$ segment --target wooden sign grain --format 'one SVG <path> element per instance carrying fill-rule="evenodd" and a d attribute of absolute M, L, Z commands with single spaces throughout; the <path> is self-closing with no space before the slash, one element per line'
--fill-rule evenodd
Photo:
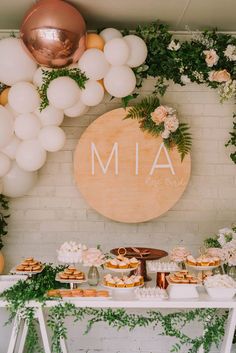
<path fill-rule="evenodd" d="M 75 178 L 79 189 L 85 199 L 91 207 L 101 214 L 115 221 L 130 223 L 144 222 L 157 217 L 169 210 L 179 199 L 187 186 L 190 176 L 191 164 L 190 155 L 186 156 L 182 163 L 177 148 L 169 150 L 164 146 L 162 137 L 157 138 L 140 130 L 138 122 L 134 120 L 123 120 L 127 112 L 122 108 L 105 113 L 88 127 L 80 139 L 76 148 L 74 156 L 74 162 Z"/>

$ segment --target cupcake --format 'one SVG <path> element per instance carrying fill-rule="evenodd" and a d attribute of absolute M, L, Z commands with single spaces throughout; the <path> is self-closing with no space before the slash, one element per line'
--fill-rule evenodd
<path fill-rule="evenodd" d="M 192 255 L 188 255 L 187 258 L 187 262 L 189 265 L 196 266 L 197 264 L 196 260 Z"/>
<path fill-rule="evenodd" d="M 134 257 L 130 259 L 130 267 L 134 268 L 138 266 L 139 265 L 139 261 Z"/>
<path fill-rule="evenodd" d="M 118 265 L 119 269 L 125 269 L 129 268 L 128 264 L 123 261 L 120 261 Z"/>
<path fill-rule="evenodd" d="M 125 283 L 125 287 L 130 288 L 130 287 L 134 287 L 134 283 L 132 279 L 130 278 L 126 280 L 125 279 L 124 285 Z"/>
<path fill-rule="evenodd" d="M 118 263 L 116 259 L 111 259 L 113 260 L 109 260 L 106 264 L 107 267 L 114 268 L 118 268 Z"/>
<path fill-rule="evenodd" d="M 117 281 L 116 286 L 118 288 L 124 288 L 125 286 L 125 285 L 124 281 L 120 279 L 121 280 Z"/>
<path fill-rule="evenodd" d="M 113 278 L 110 278 L 106 283 L 107 286 L 114 287 L 116 286 L 116 284 Z"/>

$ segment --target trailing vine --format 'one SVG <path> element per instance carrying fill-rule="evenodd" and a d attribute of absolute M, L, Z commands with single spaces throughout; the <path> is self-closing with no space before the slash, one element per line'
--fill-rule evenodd
<path fill-rule="evenodd" d="M 51 81 L 59 77 L 63 77 L 65 76 L 69 77 L 75 81 L 78 84 L 79 88 L 83 89 L 85 88 L 85 84 L 88 79 L 84 73 L 83 74 L 79 68 L 68 69 L 70 68 L 61 68 L 63 69 L 43 70 L 42 69 L 43 75 L 43 82 L 42 86 L 38 89 L 40 96 L 41 100 L 40 107 L 40 111 L 41 111 L 46 108 L 49 104 L 49 102 L 47 96 L 47 90 Z"/>
<path fill-rule="evenodd" d="M 224 327 L 228 314 L 217 309 L 196 309 L 172 313 L 164 315 L 158 311 L 149 311 L 144 315 L 140 315 L 129 313 L 124 309 L 119 309 L 81 308 L 77 308 L 73 303 L 62 303 L 50 309 L 49 316 L 48 325 L 52 330 L 52 340 L 53 344 L 52 349 L 53 353 L 61 353 L 60 342 L 60 338 L 67 338 L 67 332 L 64 323 L 65 318 L 69 316 L 74 316 L 74 323 L 86 319 L 87 325 L 84 334 L 88 333 L 96 323 L 103 322 L 116 329 L 127 328 L 130 330 L 140 327 L 146 327 L 151 326 L 156 330 L 158 325 L 161 325 L 162 329 L 159 335 L 163 335 L 177 338 L 178 342 L 172 346 L 171 352 L 179 352 L 183 346 L 188 346 L 188 353 L 196 353 L 202 345 L 205 353 L 209 353 L 213 345 L 219 346 L 222 340 L 224 333 Z M 183 327 L 194 321 L 202 322 L 203 335 L 193 338 L 183 333 Z"/>
<path fill-rule="evenodd" d="M 6 235 L 7 233 L 7 224 L 8 226 L 7 220 L 9 217 L 9 215 L 7 211 L 9 210 L 9 202 L 7 198 L 4 195 L 0 194 L 0 251 L 3 247 L 3 242 L 2 237 Z"/>

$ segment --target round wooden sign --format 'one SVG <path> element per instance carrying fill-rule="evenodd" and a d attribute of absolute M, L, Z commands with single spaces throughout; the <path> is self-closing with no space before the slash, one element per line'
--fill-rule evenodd
<path fill-rule="evenodd" d="M 80 139 L 76 148 L 74 159 L 75 178 L 82 195 L 91 207 L 101 214 L 115 221 L 131 223 L 143 222 L 157 217 L 169 210 L 179 199 L 187 186 L 190 176 L 191 164 L 190 155 L 186 156 L 182 163 L 177 148 L 169 150 L 164 146 L 162 137 L 157 138 L 140 130 L 137 120 L 123 119 L 128 112 L 121 108 L 104 114 L 91 124 L 86 130 Z"/>

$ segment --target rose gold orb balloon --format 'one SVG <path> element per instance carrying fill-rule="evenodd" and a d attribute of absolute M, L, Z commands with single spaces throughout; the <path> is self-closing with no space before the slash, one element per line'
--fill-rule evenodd
<path fill-rule="evenodd" d="M 41 65 L 54 68 L 67 66 L 74 62 L 78 61 L 85 49 L 86 28 L 84 19 L 76 8 L 62 0 L 39 0 L 26 14 L 21 27 L 20 33 L 20 37 L 28 53 Z"/>

